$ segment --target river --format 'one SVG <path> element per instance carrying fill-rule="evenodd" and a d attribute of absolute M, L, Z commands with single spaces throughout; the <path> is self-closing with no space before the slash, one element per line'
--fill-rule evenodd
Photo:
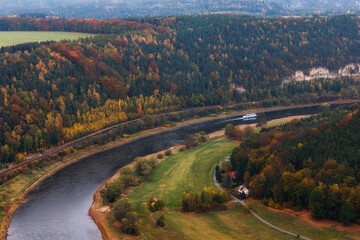
<path fill-rule="evenodd" d="M 101 234 L 96 225 L 88 214 L 88 212 L 93 200 L 93 195 L 102 184 L 106 180 L 112 176 L 119 168 L 129 163 L 137 156 L 143 156 L 160 151 L 181 143 L 186 135 L 202 131 L 209 133 L 223 129 L 227 123 L 240 124 L 245 124 L 252 123 L 248 121 L 244 122 L 240 119 L 241 115 L 232 117 L 207 121 L 208 122 L 198 123 L 167 131 L 132 141 L 106 151 L 98 153 L 80 160 L 60 170 L 41 183 L 28 194 L 26 203 L 22 204 L 13 215 L 9 226 L 7 240 L 97 240 L 101 239 Z M 304 115 L 316 113 L 320 111 L 320 107 L 304 107 L 294 109 L 270 111 L 265 114 L 268 120 L 285 117 L 293 115 Z"/>

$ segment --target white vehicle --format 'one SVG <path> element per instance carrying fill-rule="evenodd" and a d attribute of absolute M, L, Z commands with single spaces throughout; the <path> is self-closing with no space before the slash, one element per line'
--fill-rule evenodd
<path fill-rule="evenodd" d="M 252 114 L 247 114 L 242 117 L 243 120 L 255 120 L 257 118 L 257 114 L 255 113 L 250 113 Z"/>

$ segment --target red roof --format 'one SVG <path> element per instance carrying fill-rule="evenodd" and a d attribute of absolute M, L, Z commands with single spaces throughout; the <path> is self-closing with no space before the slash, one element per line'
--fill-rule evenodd
<path fill-rule="evenodd" d="M 233 178 L 235 178 L 236 174 L 236 172 L 234 171 L 230 173 L 230 177 Z"/>

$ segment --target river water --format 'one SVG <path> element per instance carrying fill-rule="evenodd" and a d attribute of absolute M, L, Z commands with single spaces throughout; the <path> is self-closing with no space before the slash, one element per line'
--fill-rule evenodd
<path fill-rule="evenodd" d="M 195 133 L 201 131 L 205 131 L 209 133 L 223 129 L 227 123 L 240 124 L 247 124 L 252 122 L 246 121 L 245 123 L 240 119 L 241 115 L 229 118 L 213 120 L 207 122 L 195 124 L 164 132 L 127 143 L 104 152 L 98 153 L 78 161 L 60 170 L 45 180 L 27 195 L 27 202 L 20 206 L 18 210 L 13 214 L 8 231 L 7 240 L 97 240 L 101 239 L 101 235 L 96 225 L 88 214 L 88 212 L 93 200 L 93 195 L 102 184 L 106 180 L 112 176 L 119 168 L 129 163 L 137 156 L 142 156 L 160 151 L 181 143 L 187 134 Z M 305 107 L 296 109 L 272 111 L 265 113 L 268 120 L 295 115 L 300 115 L 313 114 L 320 111 L 319 107 Z"/>

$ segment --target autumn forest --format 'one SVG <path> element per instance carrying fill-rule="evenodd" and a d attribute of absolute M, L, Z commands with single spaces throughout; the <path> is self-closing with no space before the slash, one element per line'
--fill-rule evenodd
<path fill-rule="evenodd" d="M 229 106 L 240 109 L 249 105 L 261 107 L 317 102 L 358 97 L 360 85 L 359 77 L 347 77 L 335 79 L 323 79 L 300 82 L 283 83 L 283 79 L 300 70 L 307 72 L 311 67 L 326 67 L 334 72 L 348 64 L 360 62 L 359 31 L 360 19 L 354 16 L 287 18 L 264 18 L 230 15 L 209 15 L 123 20 L 107 20 L 79 19 L 57 20 L 21 18 L 0 18 L 0 31 L 61 31 L 93 33 L 97 36 L 72 41 L 29 43 L 0 48 L 0 124 L 1 162 L 22 161 L 25 153 L 35 152 L 47 147 L 58 145 L 112 125 L 150 115 L 181 110 L 186 108 L 218 105 Z"/>

